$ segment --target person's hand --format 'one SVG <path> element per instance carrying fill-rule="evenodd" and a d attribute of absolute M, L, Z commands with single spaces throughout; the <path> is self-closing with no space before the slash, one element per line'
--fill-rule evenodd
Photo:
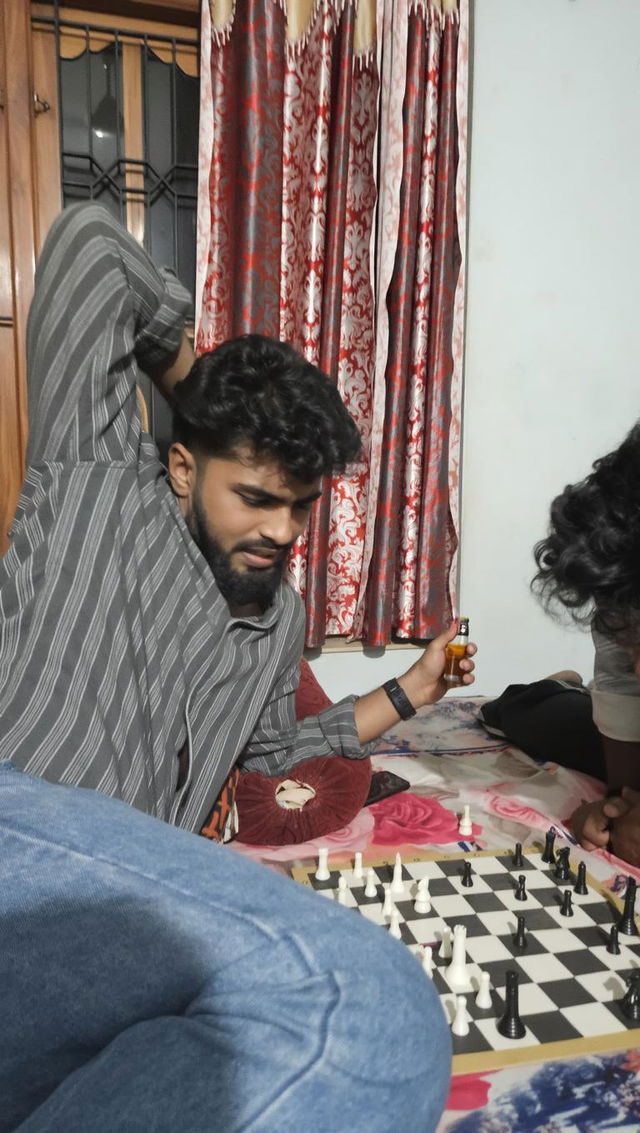
<path fill-rule="evenodd" d="M 609 843 L 613 822 L 627 814 L 632 804 L 623 797 L 628 788 L 622 788 L 620 795 L 607 798 L 594 802 L 581 804 L 572 815 L 570 821 L 573 833 L 582 847 L 588 850 L 604 849 Z"/>
<path fill-rule="evenodd" d="M 444 695 L 449 687 L 443 678 L 446 660 L 445 653 L 447 644 L 455 638 L 458 632 L 458 622 L 454 620 L 444 632 L 432 640 L 419 659 L 402 677 L 399 682 L 413 705 L 418 708 L 424 705 L 434 703 Z M 474 681 L 473 671 L 475 666 L 472 658 L 478 650 L 474 643 L 468 643 L 465 656 L 460 662 L 463 685 L 471 685 Z"/>
<path fill-rule="evenodd" d="M 633 866 L 640 867 L 640 792 L 624 786 L 621 792 L 621 801 L 626 804 L 626 811 L 613 819 L 610 834 L 611 850 L 618 857 Z"/>

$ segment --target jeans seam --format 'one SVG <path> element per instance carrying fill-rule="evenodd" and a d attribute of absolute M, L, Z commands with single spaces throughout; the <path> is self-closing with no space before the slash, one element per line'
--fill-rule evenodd
<path fill-rule="evenodd" d="M 265 1109 L 228 1132 L 231 1133 L 249 1133 L 257 1128 L 256 1123 L 261 1123 L 268 1118 L 271 1111 L 282 1103 L 284 1097 L 312 1072 L 319 1061 L 325 1054 L 327 1046 L 331 1019 L 340 1005 L 342 994 L 340 986 L 333 973 L 326 971 L 325 976 L 332 983 L 335 993 L 334 1001 L 330 1004 L 326 1010 L 318 1043 L 318 1048 L 309 1058 L 305 1067 L 294 1074 Z"/>
<path fill-rule="evenodd" d="M 85 862 L 100 863 L 125 875 L 140 879 L 159 887 L 170 893 L 200 904 L 211 913 L 223 912 L 240 922 L 251 925 L 269 941 L 278 941 L 287 937 L 294 944 L 299 955 L 303 955 L 296 937 L 288 932 L 280 933 L 267 927 L 264 923 L 245 911 L 231 908 L 219 901 L 215 904 L 201 894 L 189 890 L 163 878 L 159 878 L 140 869 L 115 861 L 97 852 L 90 854 L 71 847 L 60 841 L 54 841 L 24 833 L 4 824 L 0 821 L 0 829 L 5 829 L 9 835 L 35 846 L 57 849 Z"/>

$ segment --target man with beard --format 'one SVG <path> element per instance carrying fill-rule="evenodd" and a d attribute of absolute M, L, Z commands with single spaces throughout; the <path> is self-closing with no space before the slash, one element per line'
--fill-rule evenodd
<path fill-rule="evenodd" d="M 286 554 L 305 526 L 324 475 L 340 470 L 359 455 L 360 439 L 332 381 L 285 344 L 255 335 L 235 340 L 196 360 L 182 331 L 190 299 L 170 273 L 158 271 L 138 244 L 100 206 L 82 204 L 64 212 L 50 231 L 39 264 L 28 330 L 30 436 L 24 485 L 11 533 L 11 548 L 0 563 L 0 708 L 2 755 L 19 769 L 55 782 L 93 788 L 192 832 L 200 830 L 232 768 L 238 764 L 273 776 L 314 755 L 363 757 L 369 743 L 404 715 L 443 696 L 444 649 L 456 627 L 437 638 L 392 688 L 342 700 L 316 717 L 295 723 L 293 702 L 303 645 L 303 604 L 281 577 Z M 176 428 L 166 479 L 152 439 L 141 430 L 135 391 L 141 367 L 173 401 Z M 472 682 L 473 661 L 467 659 L 465 682 Z"/>
<path fill-rule="evenodd" d="M 40 260 L 28 329 L 30 430 L 27 470 L 7 553 L 0 562 L 0 822 L 3 1024 L 0 1028 L 0 1130 L 197 1130 L 208 1124 L 225 1130 L 324 1129 L 433 1130 L 444 1105 L 450 1062 L 448 1028 L 436 994 L 410 953 L 378 928 L 225 849 L 189 835 L 201 828 L 227 775 L 237 762 L 274 774 L 308 756 L 341 754 L 358 758 L 382 730 L 443 694 L 444 647 L 456 628 L 436 639 L 398 684 L 356 700 L 353 696 L 297 725 L 292 707 L 302 649 L 302 602 L 281 577 L 287 552 L 305 525 L 323 475 L 342 468 L 359 454 L 358 435 L 331 381 L 284 344 L 253 336 L 227 344 L 196 362 L 182 333 L 189 298 L 102 209 L 93 205 L 70 208 L 52 227 Z M 135 389 L 141 367 L 174 402 L 176 426 L 166 479 L 151 438 L 141 430 Z"/>

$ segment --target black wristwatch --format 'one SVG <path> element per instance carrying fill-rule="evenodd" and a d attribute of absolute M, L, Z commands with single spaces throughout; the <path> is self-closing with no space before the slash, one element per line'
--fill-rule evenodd
<path fill-rule="evenodd" d="M 393 678 L 383 683 L 382 687 L 387 695 L 397 713 L 403 720 L 407 720 L 415 715 L 417 710 L 413 706 L 396 679 Z"/>

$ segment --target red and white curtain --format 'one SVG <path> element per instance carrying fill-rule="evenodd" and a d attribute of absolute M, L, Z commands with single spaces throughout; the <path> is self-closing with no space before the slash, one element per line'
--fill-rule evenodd
<path fill-rule="evenodd" d="M 254 330 L 286 340 L 333 377 L 363 437 L 363 462 L 332 482 L 315 509 L 309 531 L 293 553 L 289 570 L 307 606 L 307 645 L 320 645 L 328 634 L 358 637 L 375 646 L 392 638 L 426 638 L 438 633 L 450 615 L 455 588 L 458 534 L 458 481 L 464 294 L 468 0 L 215 0 L 205 0 L 202 13 L 201 127 L 198 223 L 197 350 L 206 350 L 235 335 Z"/>

